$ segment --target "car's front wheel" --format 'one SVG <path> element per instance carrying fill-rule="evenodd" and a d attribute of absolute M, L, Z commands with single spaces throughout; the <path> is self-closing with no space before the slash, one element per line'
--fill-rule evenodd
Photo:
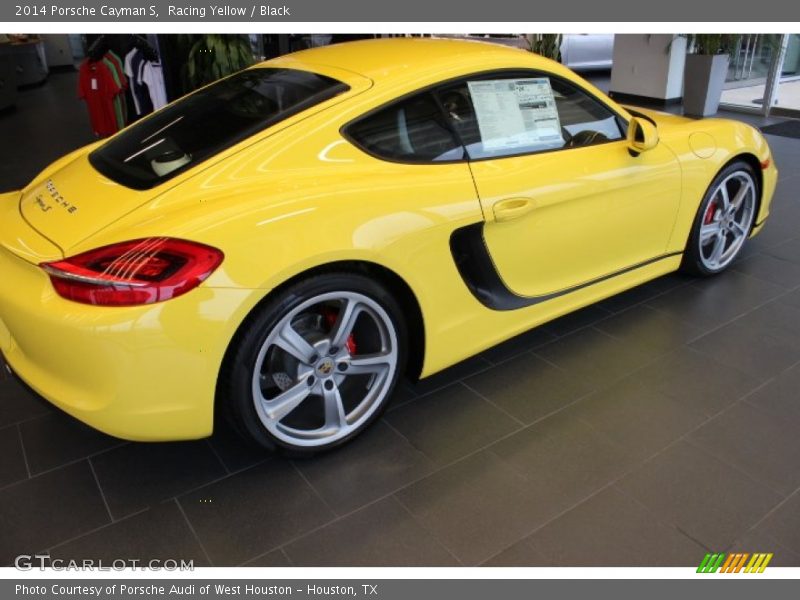
<path fill-rule="evenodd" d="M 741 251 L 751 231 L 755 216 L 759 191 L 754 171 L 747 163 L 737 161 L 724 168 L 715 178 L 708 190 L 699 208 L 684 256 L 683 266 L 685 270 L 700 275 L 712 275 L 723 271 L 734 261 Z"/>
<path fill-rule="evenodd" d="M 224 403 L 235 426 L 243 435 L 263 447 L 283 449 L 293 454 L 310 454 L 337 446 L 356 436 L 378 417 L 389 400 L 406 360 L 406 329 L 401 309 L 387 290 L 369 278 L 358 274 L 341 273 L 320 275 L 293 285 L 277 295 L 251 317 L 235 340 L 221 377 L 218 401 Z"/>

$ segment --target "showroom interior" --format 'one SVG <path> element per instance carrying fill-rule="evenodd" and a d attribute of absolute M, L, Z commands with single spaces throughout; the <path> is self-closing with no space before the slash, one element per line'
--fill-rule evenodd
<path fill-rule="evenodd" d="M 206 566 L 694 566 L 709 552 L 771 552 L 773 566 L 800 566 L 800 194 L 800 34 L 743 34 L 730 37 L 714 99 L 689 106 L 694 40 L 683 34 L 472 35 L 462 37 L 548 52 L 618 102 L 700 118 L 718 117 L 747 122 L 765 134 L 780 173 L 770 219 L 726 274 L 706 279 L 670 274 L 550 322 L 421 381 L 403 381 L 384 415 L 367 432 L 343 448 L 308 458 L 292 458 L 248 447 L 222 422 L 210 438 L 190 442 L 134 443 L 101 434 L 49 405 L 3 368 L 0 374 L 0 565 L 9 566 L 20 553 L 45 553 L 55 558 L 178 558 Z M 109 135 L 220 76 L 256 62 L 298 50 L 380 35 L 142 35 L 0 35 L 0 193 L 22 188 L 47 165 L 71 151 Z M 115 119 L 99 128 L 88 104 L 80 66 L 94 59 L 106 61 L 120 91 L 113 98 Z M 225 72 L 203 51 L 224 43 L 229 53 Z M 131 62 L 147 86 L 123 85 Z"/>

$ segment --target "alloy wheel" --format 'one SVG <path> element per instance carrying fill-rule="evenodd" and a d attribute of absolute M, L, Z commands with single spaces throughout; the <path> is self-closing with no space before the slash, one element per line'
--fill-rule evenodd
<path fill-rule="evenodd" d="M 286 313 L 270 332 L 259 350 L 253 371 L 252 392 L 256 412 L 262 423 L 273 436 L 292 446 L 312 447 L 328 445 L 346 437 L 359 429 L 380 407 L 391 389 L 398 363 L 397 332 L 387 312 L 370 297 L 356 292 L 341 291 L 318 295 L 306 300 Z"/>
<path fill-rule="evenodd" d="M 740 170 L 730 174 L 721 181 L 713 192 L 705 210 L 700 227 L 699 244 L 699 253 L 703 266 L 710 271 L 720 271 L 730 264 L 736 256 L 749 235 L 755 212 L 756 198 L 756 186 L 750 173 Z"/>

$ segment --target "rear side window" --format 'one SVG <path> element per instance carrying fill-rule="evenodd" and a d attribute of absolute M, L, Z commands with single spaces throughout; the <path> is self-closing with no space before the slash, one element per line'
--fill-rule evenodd
<path fill-rule="evenodd" d="M 464 158 L 464 151 L 445 120 L 445 115 L 430 93 L 425 92 L 411 97 L 369 115 L 349 125 L 344 133 L 352 141 L 368 153 L 385 160 L 405 162 L 433 162 L 459 160 Z"/>
<path fill-rule="evenodd" d="M 256 68 L 244 71 L 209 86 L 170 105 L 151 117 L 133 126 L 90 154 L 89 159 L 92 165 L 105 176 L 123 185 L 137 189 L 147 189 L 159 184 L 254 134 L 291 116 L 348 90 L 347 84 L 315 73 L 291 69 Z"/>

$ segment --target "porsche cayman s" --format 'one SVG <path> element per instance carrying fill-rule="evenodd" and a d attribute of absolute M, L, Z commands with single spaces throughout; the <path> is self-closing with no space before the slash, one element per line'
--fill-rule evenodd
<path fill-rule="evenodd" d="M 211 435 L 217 416 L 225 414 L 245 437 L 264 447 L 309 454 L 342 444 L 366 428 L 384 410 L 401 376 L 425 377 L 548 320 L 680 268 L 702 276 L 723 272 L 766 220 L 778 175 L 767 144 L 758 131 L 740 122 L 700 120 L 622 107 L 565 67 L 528 52 L 478 42 L 426 39 L 364 41 L 313 49 L 264 62 L 192 93 L 110 138 L 73 152 L 48 167 L 24 189 L 0 196 L 0 348 L 10 368 L 35 391 L 74 417 L 116 437 L 143 441 L 191 439 Z"/>

